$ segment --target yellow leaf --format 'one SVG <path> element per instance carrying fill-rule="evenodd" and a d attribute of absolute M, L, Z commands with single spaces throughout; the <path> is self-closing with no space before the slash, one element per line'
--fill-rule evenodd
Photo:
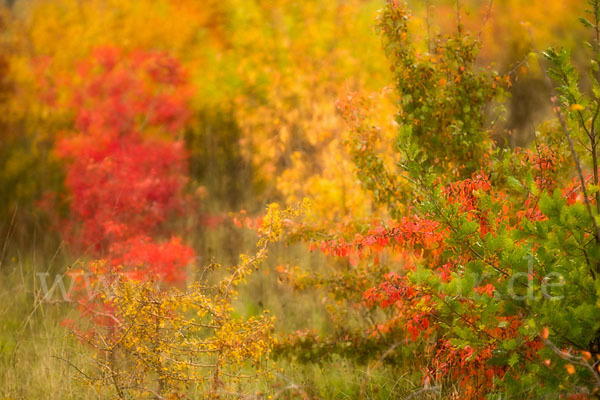
<path fill-rule="evenodd" d="M 573 104 L 570 106 L 570 110 L 573 111 L 579 111 L 584 110 L 584 107 L 582 105 L 578 104 Z"/>

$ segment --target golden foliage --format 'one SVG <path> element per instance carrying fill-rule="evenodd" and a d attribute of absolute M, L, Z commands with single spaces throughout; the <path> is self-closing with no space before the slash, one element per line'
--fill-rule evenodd
<path fill-rule="evenodd" d="M 266 312 L 262 315 L 243 319 L 236 317 L 232 304 L 238 296 L 237 288 L 266 258 L 268 245 L 280 239 L 286 221 L 300 214 L 301 207 L 282 210 L 275 204 L 271 204 L 263 220 L 256 252 L 253 256 L 241 255 L 239 264 L 234 267 L 217 283 L 196 282 L 182 289 L 174 287 L 164 288 L 155 281 L 142 282 L 132 279 L 122 272 L 109 279 L 104 274 L 98 275 L 100 307 L 85 307 L 95 318 L 105 320 L 104 324 L 96 325 L 91 332 L 80 335 L 96 349 L 95 364 L 91 373 L 80 370 L 84 381 L 97 388 L 112 387 L 120 399 L 134 394 L 135 398 L 177 398 L 185 396 L 186 390 L 192 388 L 214 398 L 231 395 L 235 386 L 245 379 L 269 376 L 269 356 L 274 340 L 272 333 L 274 319 Z M 221 267 L 213 264 L 211 268 Z"/>

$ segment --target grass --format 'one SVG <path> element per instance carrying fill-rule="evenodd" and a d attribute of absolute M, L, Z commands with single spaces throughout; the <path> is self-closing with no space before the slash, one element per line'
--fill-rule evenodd
<path fill-rule="evenodd" d="M 52 304 L 41 301 L 42 295 L 39 284 L 35 281 L 37 272 L 46 272 L 47 268 L 34 264 L 31 259 L 22 260 L 14 259 L 3 267 L 2 280 L 0 284 L 0 399 L 77 399 L 98 397 L 77 382 L 75 370 L 64 359 L 76 365 L 82 365 L 87 352 L 69 333 L 59 322 L 75 313 L 68 305 L 59 303 Z"/>

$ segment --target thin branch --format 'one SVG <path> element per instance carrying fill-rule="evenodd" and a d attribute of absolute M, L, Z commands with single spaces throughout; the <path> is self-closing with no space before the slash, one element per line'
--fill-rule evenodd
<path fill-rule="evenodd" d="M 456 0 L 456 8 L 457 26 L 457 30 L 460 38 L 461 35 L 462 37 L 462 30 L 461 11 L 461 7 L 460 0 Z"/>
<path fill-rule="evenodd" d="M 79 373 L 83 376 L 90 382 L 95 382 L 93 381 L 98 380 L 91 377 L 80 369 L 80 368 L 75 365 L 70 361 L 59 356 L 53 355 L 52 357 L 64 362 L 69 366 L 76 370 Z"/>
<path fill-rule="evenodd" d="M 544 339 L 545 345 L 549 348 L 562 359 L 567 361 L 584 367 L 590 371 L 595 381 L 597 387 L 600 387 L 600 376 L 593 366 L 582 357 L 573 355 L 566 351 L 561 350 L 548 339 Z"/>
<path fill-rule="evenodd" d="M 491 16 L 492 11 L 493 3 L 494 0 L 490 0 L 488 4 L 488 6 L 482 25 L 479 32 L 478 33 L 478 39 L 481 39 L 481 37 L 483 33 L 483 31 L 487 23 Z"/>

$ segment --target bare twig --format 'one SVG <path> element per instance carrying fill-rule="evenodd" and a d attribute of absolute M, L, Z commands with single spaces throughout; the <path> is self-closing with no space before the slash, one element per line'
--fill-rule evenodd
<path fill-rule="evenodd" d="M 490 0 L 488 4 L 488 7 L 481 27 L 479 32 L 478 33 L 478 39 L 481 39 L 481 37 L 483 33 L 483 31 L 487 23 L 491 16 L 492 11 L 493 3 L 494 0 Z"/>

